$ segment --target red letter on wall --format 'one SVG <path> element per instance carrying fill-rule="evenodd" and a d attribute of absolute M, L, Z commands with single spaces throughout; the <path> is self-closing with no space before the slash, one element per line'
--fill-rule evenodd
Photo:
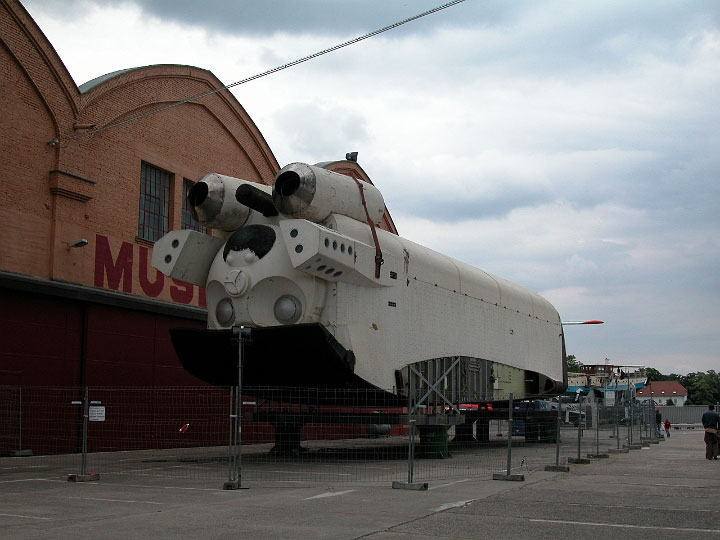
<path fill-rule="evenodd" d="M 171 279 L 175 285 L 171 286 L 170 291 L 171 297 L 173 301 L 179 302 L 184 304 L 188 304 L 192 301 L 194 293 L 194 286 L 191 284 L 189 284 L 175 279 Z"/>
<path fill-rule="evenodd" d="M 154 282 L 150 282 L 148 275 L 148 248 L 144 246 L 139 246 L 139 282 L 142 290 L 148 297 L 155 297 L 159 296 L 163 289 L 164 285 L 164 275 L 156 269 L 156 278 Z"/>
<path fill-rule="evenodd" d="M 107 287 L 114 290 L 119 290 L 121 279 L 123 292 L 132 293 L 133 245 L 123 241 L 116 261 L 113 260 L 108 238 L 101 235 L 96 235 L 95 271 L 94 280 L 94 285 L 100 287 L 105 287 L 105 282 L 104 278 L 107 274 Z"/>

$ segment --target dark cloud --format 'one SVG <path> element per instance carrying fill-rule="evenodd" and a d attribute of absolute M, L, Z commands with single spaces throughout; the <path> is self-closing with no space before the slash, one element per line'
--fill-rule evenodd
<path fill-rule="evenodd" d="M 149 15 L 186 24 L 208 27 L 224 33 L 255 35 L 264 35 L 282 32 L 298 34 L 335 34 L 360 33 L 377 29 L 435 7 L 443 3 L 437 0 L 341 0 L 330 2 L 323 0 L 265 0 L 261 1 L 251 0 L 229 1 L 221 0 L 198 2 L 194 0 L 144 0 L 136 3 Z M 447 10 L 444 16 L 436 14 L 434 24 L 443 24 L 441 19 L 456 18 L 461 6 Z M 503 10 L 496 6 L 495 11 L 501 14 Z M 416 24 L 422 26 L 423 20 Z"/>
<path fill-rule="evenodd" d="M 429 217 L 435 221 L 451 223 L 469 220 L 478 220 L 500 218 L 505 216 L 515 209 L 535 206 L 551 200 L 551 194 L 539 190 L 517 191 L 495 194 L 485 196 L 481 195 L 469 196 L 445 190 L 438 184 L 437 192 L 433 198 L 424 193 L 420 196 L 413 194 L 411 187 L 400 193 L 388 193 L 392 200 L 391 211 L 396 211 L 404 214 Z"/>
<path fill-rule="evenodd" d="M 135 3 L 150 15 L 187 24 L 210 27 L 224 32 L 242 34 L 269 34 L 280 32 L 305 34 L 318 32 L 340 34 L 373 30 L 412 16 L 443 4 L 444 0 L 338 0 L 330 2 L 326 0 L 206 0 L 202 2 L 186 0 L 106 0 L 97 4 L 120 4 Z M 501 0 L 477 2 L 469 0 L 432 16 L 432 20 L 419 21 L 404 31 L 415 32 L 426 31 L 425 22 L 433 26 L 471 26 L 484 25 L 509 29 L 526 19 L 541 17 L 557 23 L 557 33 L 573 34 L 577 44 L 596 43 L 593 36 L 606 34 L 608 28 L 613 29 L 615 35 L 654 36 L 670 39 L 701 21 L 706 24 L 717 24 L 720 19 L 720 6 L 714 0 L 698 0 L 680 3 L 669 1 L 653 2 L 650 8 L 644 3 L 625 4 L 623 9 L 604 3 L 592 5 L 569 2 L 508 2 Z M 64 0 L 60 4 L 77 3 Z M 638 34 L 638 28 L 643 28 L 642 33 Z"/>

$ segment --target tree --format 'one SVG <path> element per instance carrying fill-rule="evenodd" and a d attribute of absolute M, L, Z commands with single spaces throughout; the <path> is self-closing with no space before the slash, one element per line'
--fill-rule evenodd
<path fill-rule="evenodd" d="M 583 364 L 576 360 L 576 355 L 567 355 L 566 362 L 567 372 L 573 372 L 578 373 L 582 371 Z"/>
<path fill-rule="evenodd" d="M 718 403 L 720 400 L 720 375 L 712 369 L 706 372 L 699 372 L 691 373 L 681 378 L 681 383 L 688 391 L 688 404 L 703 405 L 711 403 Z"/>
<path fill-rule="evenodd" d="M 645 373 L 649 381 L 663 381 L 670 380 L 668 376 L 664 375 L 658 370 L 654 368 L 650 367 L 645 367 Z"/>

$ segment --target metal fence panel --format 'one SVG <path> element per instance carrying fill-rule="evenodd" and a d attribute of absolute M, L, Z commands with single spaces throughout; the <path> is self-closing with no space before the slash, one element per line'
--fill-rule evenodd
<path fill-rule="evenodd" d="M 8 452 L 17 452 L 22 450 L 22 399 L 22 389 L 18 387 L 0 386 L 0 447 Z"/>
<path fill-rule="evenodd" d="M 35 455 L 22 458 L 1 457 L 0 474 L 40 474 L 57 476 L 70 474 L 131 475 L 140 477 L 201 479 L 217 482 L 227 479 L 243 485 L 296 486 L 300 483 L 429 482 L 437 480 L 492 477 L 496 473 L 515 474 L 602 455 L 657 439 L 654 404 L 625 401 L 608 407 L 593 398 L 565 404 L 562 400 L 534 401 L 499 401 L 465 404 L 453 399 L 452 390 L 442 395 L 440 386 L 426 385 L 405 396 L 374 389 L 244 388 L 239 403 L 237 389 L 211 387 L 139 388 L 90 388 L 4 387 L 0 395 L 0 451 L 5 457 L 24 447 Z"/>
<path fill-rule="evenodd" d="M 87 424 L 88 472 L 101 472 L 105 474 L 138 474 L 154 476 L 179 476 L 197 478 L 222 478 L 226 475 L 229 429 L 229 389 L 212 387 L 149 387 L 145 388 L 91 388 L 89 392 L 89 420 Z"/>
<path fill-rule="evenodd" d="M 679 424 L 697 424 L 701 423 L 701 418 L 703 413 L 708 410 L 707 405 L 687 405 L 685 406 L 661 406 L 659 407 L 663 420 L 668 418 L 672 425 Z"/>

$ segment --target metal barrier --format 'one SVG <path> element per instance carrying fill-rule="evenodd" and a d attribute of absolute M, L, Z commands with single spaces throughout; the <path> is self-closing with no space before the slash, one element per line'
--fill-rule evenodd
<path fill-rule="evenodd" d="M 680 425 L 694 426 L 701 423 L 701 419 L 704 412 L 708 410 L 707 405 L 687 405 L 683 406 L 658 406 L 663 419 L 668 419 L 673 426 Z"/>
<path fill-rule="evenodd" d="M 300 483 L 387 482 L 399 487 L 427 487 L 427 482 L 457 478 L 480 478 L 521 479 L 524 472 L 600 458 L 657 441 L 654 404 L 625 401 L 608 407 L 593 399 L 579 398 L 577 402 L 515 400 L 511 394 L 502 399 L 465 405 L 441 392 L 442 377 L 422 385 L 422 375 L 407 397 L 376 389 L 242 388 L 195 387 L 153 388 L 98 388 L 0 387 L 0 455 L 0 475 L 40 474 L 90 480 L 107 475 L 208 480 L 230 489 L 258 485 L 296 486 Z"/>

